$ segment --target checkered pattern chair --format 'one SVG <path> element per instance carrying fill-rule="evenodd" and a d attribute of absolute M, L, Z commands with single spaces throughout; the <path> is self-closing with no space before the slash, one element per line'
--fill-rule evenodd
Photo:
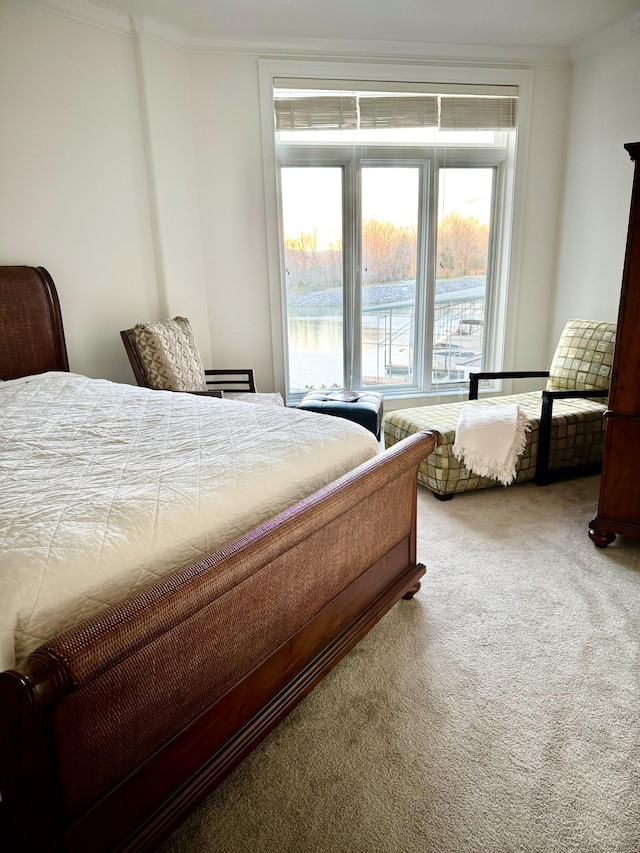
<path fill-rule="evenodd" d="M 515 482 L 531 480 L 542 486 L 563 476 L 597 472 L 601 462 L 604 445 L 606 407 L 614 349 L 616 328 L 614 324 L 571 319 L 565 326 L 548 371 L 486 372 L 471 374 L 469 400 L 477 401 L 479 383 L 482 379 L 547 377 L 546 390 L 484 399 L 478 405 L 518 404 L 530 422 L 531 430 L 527 436 L 527 447 L 517 463 Z M 435 429 L 442 434 L 442 444 L 420 464 L 418 480 L 440 499 L 448 499 L 457 493 L 499 485 L 497 480 L 481 477 L 468 470 L 452 453 L 460 410 L 464 403 L 459 402 L 394 411 L 384 416 L 383 427 L 385 446 L 389 447 L 407 436 L 425 429 Z"/>

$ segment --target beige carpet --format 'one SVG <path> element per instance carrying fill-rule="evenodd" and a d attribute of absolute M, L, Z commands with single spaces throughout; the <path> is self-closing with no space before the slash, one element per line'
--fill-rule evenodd
<path fill-rule="evenodd" d="M 428 569 L 417 599 L 397 605 L 318 687 L 161 847 L 162 853 L 316 853 L 596 853 L 639 853 L 640 841 L 640 540 L 620 540 L 605 550 L 597 550 L 587 537 L 587 525 L 597 504 L 597 476 L 540 488 L 530 484 L 485 490 L 440 503 L 421 487 L 419 499 L 419 556 Z"/>

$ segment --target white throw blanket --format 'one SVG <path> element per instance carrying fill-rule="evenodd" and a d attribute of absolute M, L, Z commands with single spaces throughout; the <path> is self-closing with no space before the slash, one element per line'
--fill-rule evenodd
<path fill-rule="evenodd" d="M 493 405 L 469 405 L 461 407 L 453 451 L 454 455 L 470 470 L 480 476 L 496 479 L 506 486 L 512 482 L 516 475 L 516 466 L 518 459 L 526 447 L 526 434 L 531 428 L 527 419 L 517 404 Z"/>

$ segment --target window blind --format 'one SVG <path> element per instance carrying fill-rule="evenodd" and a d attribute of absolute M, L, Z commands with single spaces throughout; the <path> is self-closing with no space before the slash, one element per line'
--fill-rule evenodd
<path fill-rule="evenodd" d="M 515 128 L 517 98 L 509 97 L 449 97 L 441 96 L 440 101 L 440 117 L 439 126 L 443 129 L 463 129 L 488 130 L 511 129 Z"/>
<path fill-rule="evenodd" d="M 285 98 L 275 98 L 274 103 L 277 130 L 310 130 L 356 129 L 358 125 L 357 105 L 355 96 L 337 96 L 332 94 L 327 96 L 320 96 Z"/>
<path fill-rule="evenodd" d="M 306 94 L 300 89 L 300 95 L 276 91 L 274 99 L 275 125 L 277 131 L 316 130 L 351 130 L 362 129 L 436 127 L 449 130 L 454 129 L 498 130 L 515 128 L 517 98 L 512 96 L 470 96 L 354 93 L 338 95 L 334 92 Z"/>
<path fill-rule="evenodd" d="M 429 127 L 436 127 L 438 123 L 438 109 L 437 98 L 433 96 L 410 96 L 402 97 L 384 96 L 358 96 L 357 100 L 359 116 L 359 127 L 367 129 L 374 128 Z"/>

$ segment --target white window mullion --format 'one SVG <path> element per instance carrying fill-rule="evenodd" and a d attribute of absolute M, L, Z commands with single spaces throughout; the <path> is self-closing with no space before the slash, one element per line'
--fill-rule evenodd
<path fill-rule="evenodd" d="M 431 205 L 433 174 L 433 162 L 427 159 L 421 166 L 419 209 L 418 251 L 416 265 L 416 292 L 415 309 L 416 313 L 415 332 L 414 382 L 418 388 L 430 387 L 430 369 L 427 369 L 427 361 L 430 357 L 432 342 L 432 324 L 428 321 L 432 314 L 433 272 L 430 260 L 433 256 L 433 242 L 430 236 L 430 224 L 432 220 Z"/>
<path fill-rule="evenodd" d="M 433 326 L 437 270 L 436 266 L 437 252 L 438 196 L 439 188 L 439 173 L 438 162 L 435 155 L 430 159 L 430 173 L 427 188 L 425 211 L 426 220 L 424 229 L 425 239 L 425 264 L 423 293 L 424 303 L 422 318 L 424 325 L 424 350 L 422 363 L 423 375 L 423 387 L 428 393 L 434 390 L 432 375 L 433 345 L 434 341 Z"/>
<path fill-rule="evenodd" d="M 343 212 L 344 210 L 344 259 L 345 263 L 344 282 L 344 300 L 345 312 L 344 335 L 344 384 L 346 389 L 355 388 L 360 377 L 358 352 L 353 333 L 358 310 L 357 295 L 359 276 L 359 244 L 357 224 L 359 205 L 358 185 L 359 181 L 359 168 L 354 154 L 348 159 L 345 170 Z"/>
<path fill-rule="evenodd" d="M 487 276 L 487 326 L 484 340 L 482 369 L 486 371 L 498 370 L 502 362 L 502 351 L 497 342 L 498 338 L 496 330 L 501 327 L 503 320 L 502 313 L 506 295 L 501 269 L 508 254 L 507 248 L 509 232 L 507 227 L 506 174 L 505 164 L 503 163 L 495 167 L 492 214 L 491 243 L 489 253 Z"/>
<path fill-rule="evenodd" d="M 283 220 L 281 163 L 276 163 L 276 170 L 277 180 L 276 193 L 278 238 L 278 249 L 280 280 L 280 290 L 282 294 L 286 294 L 286 272 L 284 242 L 285 238 Z M 289 352 L 289 340 L 287 320 L 287 304 L 286 295 L 282 300 L 280 316 L 284 349 L 283 368 L 284 381 L 286 390 L 290 387 Z"/>

